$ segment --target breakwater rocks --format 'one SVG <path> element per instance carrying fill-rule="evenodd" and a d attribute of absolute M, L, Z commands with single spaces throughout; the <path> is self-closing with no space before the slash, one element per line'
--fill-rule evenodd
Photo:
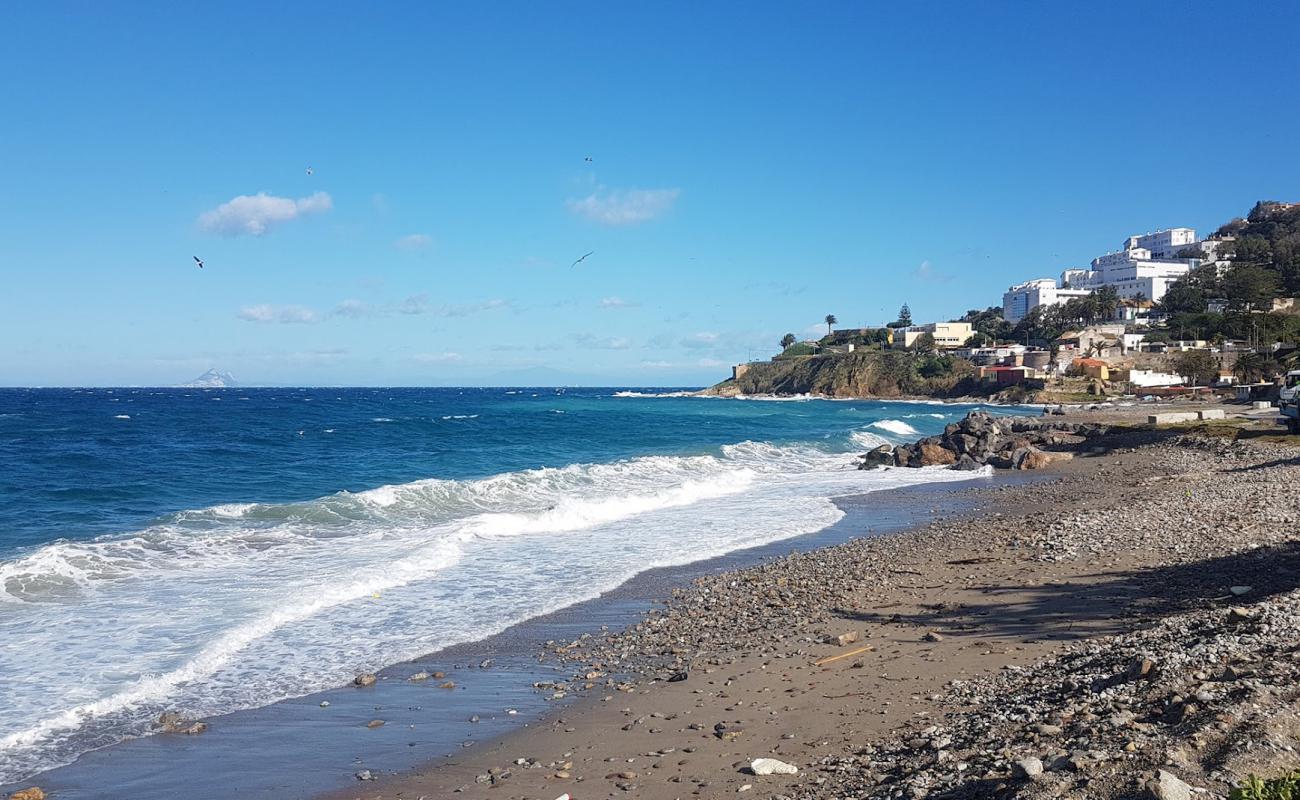
<path fill-rule="evenodd" d="M 962 421 L 948 425 L 942 435 L 929 437 L 911 445 L 883 445 L 863 455 L 859 469 L 870 469 L 883 466 L 913 467 L 946 466 L 958 470 L 975 470 L 987 465 L 1003 469 L 1040 469 L 1059 459 L 1072 457 L 1072 452 L 1091 438 L 1105 435 L 1110 429 L 1105 425 L 1058 420 L 1047 417 L 995 417 L 983 411 L 973 411 Z"/>

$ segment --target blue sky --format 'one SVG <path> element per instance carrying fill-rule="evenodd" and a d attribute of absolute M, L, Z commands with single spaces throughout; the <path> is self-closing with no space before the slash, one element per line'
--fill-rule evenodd
<path fill-rule="evenodd" d="M 1264 198 L 1300 200 L 1300 90 L 1292 57 L 1300 32 L 1300 6 L 1185 3 L 641 3 L 125 4 L 50 2 L 0 5 L 0 279 L 0 383 L 9 385 L 174 384 L 216 367 L 254 384 L 465 384 L 520 381 L 692 386 L 720 379 L 734 361 L 770 355 L 783 332 L 810 335 L 829 312 L 846 324 L 884 323 L 905 300 L 922 321 L 998 303 L 1007 284 L 1082 264 L 1134 233 L 1182 224 L 1208 231 Z"/>

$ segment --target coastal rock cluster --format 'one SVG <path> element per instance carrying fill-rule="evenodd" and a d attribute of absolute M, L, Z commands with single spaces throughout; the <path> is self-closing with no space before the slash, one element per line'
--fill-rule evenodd
<path fill-rule="evenodd" d="M 1106 425 L 1058 420 L 1047 417 L 996 417 L 984 411 L 973 411 L 960 422 L 949 424 L 941 435 L 928 437 L 910 445 L 881 445 L 863 456 L 858 468 L 867 469 L 886 466 L 909 467 L 947 466 L 956 470 L 975 470 L 987 465 L 1005 469 L 1041 469 L 1057 459 L 1070 457 L 1070 449 L 1078 447 L 1090 438 L 1106 434 L 1110 429 Z"/>

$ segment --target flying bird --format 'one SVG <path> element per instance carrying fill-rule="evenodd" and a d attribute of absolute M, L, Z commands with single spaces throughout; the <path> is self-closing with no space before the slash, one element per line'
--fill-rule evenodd
<path fill-rule="evenodd" d="M 593 158 L 589 156 L 588 156 L 583 159 L 587 163 L 593 163 Z"/>
<path fill-rule="evenodd" d="M 314 174 L 314 169 L 310 166 L 308 166 L 305 171 L 306 175 L 310 176 Z"/>
<path fill-rule="evenodd" d="M 193 256 L 194 261 L 195 261 L 201 270 L 204 266 L 204 262 L 196 256 Z"/>
<path fill-rule="evenodd" d="M 594 254 L 594 250 L 585 254 L 576 260 L 571 264 L 571 268 L 576 266 L 586 260 L 588 256 Z"/>

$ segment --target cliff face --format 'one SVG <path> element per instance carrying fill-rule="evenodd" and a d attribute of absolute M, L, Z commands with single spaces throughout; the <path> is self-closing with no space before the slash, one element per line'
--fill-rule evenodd
<path fill-rule="evenodd" d="M 737 380 L 727 380 L 706 391 L 724 395 L 773 394 L 777 395 L 814 394 L 836 397 L 872 397 L 887 398 L 922 395 L 944 398 L 971 394 L 977 391 L 970 364 L 959 360 L 919 356 L 909 352 L 874 350 L 843 355 L 802 357 L 751 364 Z"/>

